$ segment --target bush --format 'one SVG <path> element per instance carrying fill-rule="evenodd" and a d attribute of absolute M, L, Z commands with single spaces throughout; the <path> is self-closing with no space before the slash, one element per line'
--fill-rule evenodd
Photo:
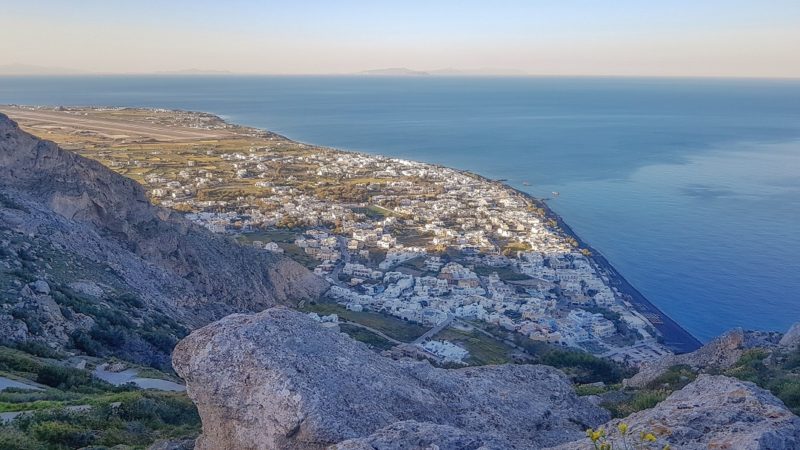
<path fill-rule="evenodd" d="M 609 360 L 600 358 L 585 352 L 570 350 L 553 350 L 541 355 L 539 363 L 549 365 L 564 370 L 576 383 L 583 384 L 601 381 L 605 383 L 618 383 L 625 377 L 626 372 L 620 365 Z"/>
<path fill-rule="evenodd" d="M 19 350 L 39 357 L 53 359 L 60 359 L 66 356 L 62 352 L 53 349 L 41 343 L 33 341 L 25 341 L 16 344 L 15 347 Z"/>
<path fill-rule="evenodd" d="M 35 359 L 21 352 L 5 347 L 0 347 L 0 370 L 12 372 L 35 373 L 41 368 L 42 364 Z"/>
<path fill-rule="evenodd" d="M 26 433 L 24 433 L 12 427 L 2 426 L 0 429 L 0 450 L 37 450 L 41 449 L 40 444 L 34 439 Z"/>
<path fill-rule="evenodd" d="M 95 386 L 106 383 L 95 379 L 88 371 L 69 367 L 52 365 L 42 366 L 38 373 L 36 380 L 39 383 L 62 390 L 72 390 L 78 388 L 90 386 Z"/>
<path fill-rule="evenodd" d="M 91 432 L 70 424 L 56 421 L 49 421 L 36 424 L 32 426 L 30 431 L 36 439 L 52 444 L 74 448 L 80 448 L 91 444 L 93 440 L 93 436 Z"/>
<path fill-rule="evenodd" d="M 668 397 L 670 392 L 666 390 L 645 390 L 636 392 L 626 400 L 619 402 L 607 402 L 600 405 L 611 411 L 613 417 L 618 418 L 625 417 L 636 412 L 651 408 Z"/>
<path fill-rule="evenodd" d="M 76 330 L 71 336 L 72 343 L 75 348 L 82 351 L 91 356 L 102 356 L 105 354 L 103 346 L 92 338 L 90 335 L 80 330 Z"/>
<path fill-rule="evenodd" d="M 681 389 L 697 378 L 697 374 L 687 365 L 678 365 L 670 368 L 664 373 L 649 383 L 647 387 L 651 389 L 665 389 L 671 392 L 677 390 Z"/>

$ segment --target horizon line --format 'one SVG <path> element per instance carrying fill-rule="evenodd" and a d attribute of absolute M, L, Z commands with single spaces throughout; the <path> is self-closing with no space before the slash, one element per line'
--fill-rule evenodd
<path fill-rule="evenodd" d="M 800 75 L 792 76 L 750 75 L 725 75 L 719 74 L 697 75 L 666 75 L 644 74 L 536 74 L 533 73 L 515 74 L 468 73 L 454 74 L 419 73 L 415 74 L 381 74 L 357 72 L 308 73 L 278 72 L 245 72 L 201 71 L 196 73 L 176 71 L 158 71 L 154 72 L 95 72 L 33 73 L 0 73 L 0 78 L 11 78 L 34 77 L 40 78 L 55 77 L 67 77 L 71 78 L 108 76 L 155 77 L 212 77 L 216 78 L 231 77 L 338 77 L 389 78 L 417 79 L 422 78 L 609 78 L 632 79 L 694 79 L 771 80 L 800 81 Z"/>

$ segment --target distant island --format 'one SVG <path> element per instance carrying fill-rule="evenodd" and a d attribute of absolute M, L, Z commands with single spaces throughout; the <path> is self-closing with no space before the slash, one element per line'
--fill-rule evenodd
<path fill-rule="evenodd" d="M 427 76 L 431 73 L 400 67 L 402 68 L 393 68 L 377 69 L 367 70 L 357 73 L 363 75 L 393 76 Z"/>
<path fill-rule="evenodd" d="M 366 70 L 358 73 L 358 75 L 397 76 L 527 76 L 529 74 L 521 70 L 510 68 L 493 68 L 489 67 L 461 69 L 452 67 L 429 70 L 419 70 L 402 67 L 396 67 L 394 68 L 387 68 Z"/>

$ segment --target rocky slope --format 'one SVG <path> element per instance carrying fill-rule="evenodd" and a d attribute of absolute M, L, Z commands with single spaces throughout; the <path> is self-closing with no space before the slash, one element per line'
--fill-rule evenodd
<path fill-rule="evenodd" d="M 619 447 L 622 437 L 618 431 L 618 426 L 622 421 L 628 425 L 629 440 L 637 440 L 640 432 L 651 433 L 663 444 L 669 444 L 671 448 L 685 450 L 727 449 L 748 450 L 787 450 L 800 448 L 800 418 L 791 413 L 782 402 L 767 391 L 751 383 L 724 376 L 701 375 L 698 379 L 670 396 L 654 408 L 635 413 L 627 418 L 606 423 L 602 426 Z M 556 450 L 588 450 L 596 448 L 587 438 L 559 446 Z"/>
<path fill-rule="evenodd" d="M 258 311 L 276 304 L 293 304 L 298 301 L 317 297 L 326 287 L 324 282 L 290 259 L 238 245 L 226 237 L 216 235 L 183 219 L 182 215 L 150 204 L 141 186 L 99 164 L 21 131 L 14 122 L 0 113 L 0 300 L 0 340 L 7 342 L 35 340 L 60 348 L 71 346 L 96 351 L 122 352 L 122 356 L 146 363 L 165 357 L 175 340 L 189 330 L 234 312 Z"/>
<path fill-rule="evenodd" d="M 276 307 L 254 315 L 232 315 L 198 330 L 179 343 L 173 355 L 173 366 L 187 383 L 189 395 L 197 405 L 203 421 L 203 433 L 196 444 L 198 449 L 313 449 L 341 443 L 338 448 L 423 448 L 434 443 L 442 448 L 539 448 L 582 437 L 585 429 L 609 419 L 608 413 L 576 395 L 565 375 L 552 367 L 533 365 L 500 365 L 447 370 L 434 368 L 426 362 L 392 360 L 379 355 L 345 335 L 323 327 L 305 315 L 286 308 Z"/>
<path fill-rule="evenodd" d="M 758 348 L 767 349 L 776 347 L 781 339 L 781 333 L 746 331 L 738 328 L 729 331 L 713 340 L 696 351 L 684 354 L 668 356 L 651 363 L 644 364 L 636 375 L 623 382 L 628 387 L 639 388 L 647 386 L 674 366 L 684 365 L 697 372 L 722 371 L 729 369 L 749 350 Z"/>

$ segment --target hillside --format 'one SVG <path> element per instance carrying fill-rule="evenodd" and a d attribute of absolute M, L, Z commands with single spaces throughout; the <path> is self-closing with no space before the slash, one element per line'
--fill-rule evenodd
<path fill-rule="evenodd" d="M 13 121 L 0 114 L 0 283 L 3 307 L 0 319 L 3 343 L 38 342 L 55 349 L 77 350 L 96 355 L 115 355 L 142 364 L 166 367 L 171 347 L 189 330 L 234 312 L 257 311 L 276 304 L 294 304 L 300 300 L 316 298 L 327 286 L 323 281 L 292 260 L 250 247 L 242 247 L 229 239 L 210 232 L 185 220 L 181 214 L 151 205 L 140 185 L 95 162 L 22 132 Z"/>

